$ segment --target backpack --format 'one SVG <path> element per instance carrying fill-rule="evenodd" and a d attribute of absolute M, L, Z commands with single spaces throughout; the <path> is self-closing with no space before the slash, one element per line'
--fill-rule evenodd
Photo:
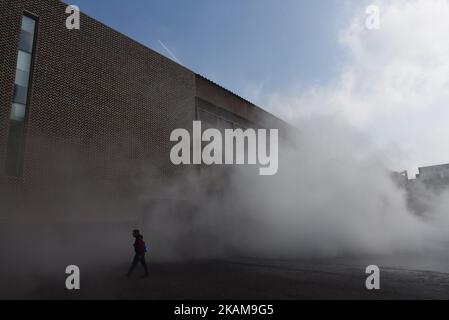
<path fill-rule="evenodd" d="M 147 247 L 145 241 L 141 240 L 143 239 L 138 239 L 137 246 L 138 253 L 146 253 L 147 251 Z"/>

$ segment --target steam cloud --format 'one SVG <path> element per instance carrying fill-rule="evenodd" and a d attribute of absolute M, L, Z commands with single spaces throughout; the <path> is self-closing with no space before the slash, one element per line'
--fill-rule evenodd
<path fill-rule="evenodd" d="M 289 138 L 280 149 L 280 166 L 278 174 L 272 177 L 260 177 L 250 168 L 243 166 L 225 172 L 218 172 L 188 179 L 174 185 L 170 192 L 180 198 L 190 198 L 196 205 L 189 216 L 179 220 L 167 215 L 168 207 L 155 207 L 151 210 L 153 218 L 148 221 L 147 228 L 155 248 L 154 254 L 163 257 L 181 257 L 185 254 L 191 257 L 211 257 L 231 255 L 255 255 L 279 258 L 336 257 L 354 255 L 417 253 L 442 249 L 446 239 L 444 235 L 447 226 L 444 222 L 444 195 L 432 204 L 426 218 L 414 214 L 407 207 L 405 190 L 398 188 L 391 178 L 389 169 L 382 161 L 382 152 L 363 134 L 330 118 L 307 119 L 301 126 L 302 130 L 291 130 Z M 208 190 L 217 183 L 222 186 L 221 192 L 209 194 Z M 159 251 L 158 247 L 166 251 Z"/>

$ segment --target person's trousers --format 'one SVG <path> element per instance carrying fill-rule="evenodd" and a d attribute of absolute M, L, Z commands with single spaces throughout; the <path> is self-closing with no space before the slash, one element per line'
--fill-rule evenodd
<path fill-rule="evenodd" d="M 133 260 L 127 275 L 130 276 L 133 271 L 139 262 L 140 262 L 144 269 L 145 273 L 145 275 L 148 275 L 148 271 L 145 259 L 145 255 L 137 255 L 136 253 Z"/>

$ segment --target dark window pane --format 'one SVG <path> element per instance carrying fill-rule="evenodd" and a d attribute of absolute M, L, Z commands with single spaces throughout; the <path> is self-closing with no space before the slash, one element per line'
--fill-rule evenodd
<path fill-rule="evenodd" d="M 25 87 L 29 86 L 28 85 L 29 79 L 29 72 L 27 72 L 17 69 L 16 72 L 15 84 Z"/>
<path fill-rule="evenodd" d="M 220 129 L 233 129 L 233 123 L 231 122 L 220 118 L 219 120 L 219 124 L 218 125 Z"/>
<path fill-rule="evenodd" d="M 237 123 L 234 123 L 234 129 L 243 129 L 241 130 L 246 131 L 247 129 L 247 128 Z"/>
<path fill-rule="evenodd" d="M 21 32 L 20 43 L 20 50 L 30 53 L 32 52 L 33 46 L 33 34 L 23 31 Z"/>
<path fill-rule="evenodd" d="M 22 16 L 22 22 L 19 49 L 17 57 L 16 73 L 13 100 L 11 106 L 9 134 L 7 143 L 6 166 L 6 174 L 13 176 L 22 176 L 23 172 L 24 152 L 24 134 L 25 118 L 27 107 L 27 97 L 30 79 L 30 74 L 33 46 L 36 24 L 35 20 L 26 16 Z"/>
<path fill-rule="evenodd" d="M 15 103 L 26 104 L 27 100 L 27 98 L 28 88 L 16 84 L 14 87 L 14 98 L 13 100 Z"/>
<path fill-rule="evenodd" d="M 200 111 L 200 120 L 206 125 L 208 125 L 212 127 L 216 127 L 217 125 L 217 117 L 214 115 L 208 112 L 201 110 Z"/>

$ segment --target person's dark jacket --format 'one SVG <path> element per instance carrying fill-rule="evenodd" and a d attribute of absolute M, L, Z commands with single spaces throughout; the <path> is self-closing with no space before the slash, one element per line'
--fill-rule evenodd
<path fill-rule="evenodd" d="M 142 236 L 138 236 L 135 241 L 134 244 L 134 248 L 136 255 L 138 255 L 140 256 L 145 254 L 146 250 L 145 243 Z"/>

